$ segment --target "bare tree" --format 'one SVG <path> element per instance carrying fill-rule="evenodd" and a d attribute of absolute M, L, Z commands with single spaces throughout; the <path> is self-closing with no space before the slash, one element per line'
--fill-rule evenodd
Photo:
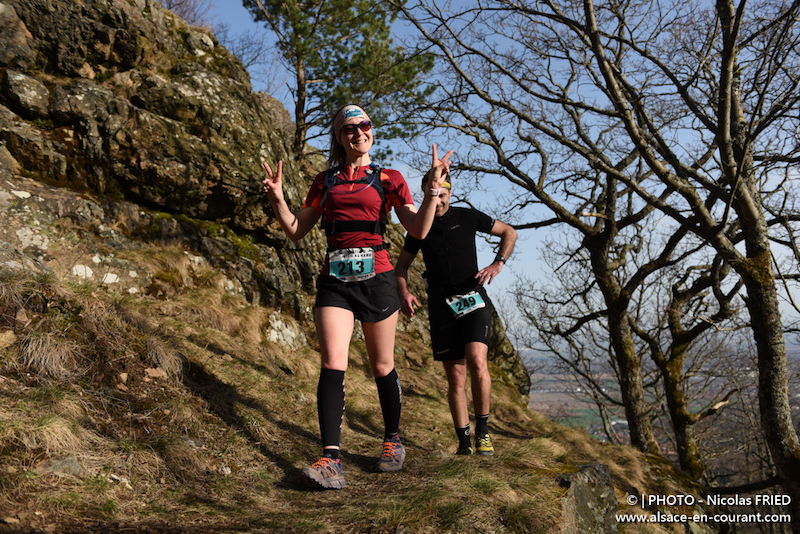
<path fill-rule="evenodd" d="M 644 373 L 631 326 L 633 321 L 629 314 L 631 300 L 649 275 L 671 263 L 674 246 L 631 274 L 624 269 L 641 241 L 642 222 L 650 210 L 632 212 L 628 209 L 616 209 L 623 204 L 614 183 L 600 181 L 594 189 L 600 193 L 597 197 L 587 196 L 590 210 L 602 209 L 602 217 L 596 217 L 593 225 L 568 223 L 579 236 L 577 246 L 570 239 L 549 245 L 550 260 L 559 282 L 551 293 L 541 291 L 528 294 L 525 283 L 516 288 L 519 309 L 540 334 L 540 339 L 579 379 L 603 415 L 607 403 L 623 407 L 629 427 L 631 443 L 644 451 L 658 454 L 659 446 L 651 425 L 652 409 L 645 392 Z M 611 371 L 619 383 L 619 401 L 606 391 L 600 378 L 608 369 L 596 372 L 595 367 L 605 354 L 611 355 Z M 561 218 L 570 218 L 570 211 L 560 203 L 554 203 Z"/>
<path fill-rule="evenodd" d="M 573 191 L 593 191 L 598 173 L 672 220 L 710 247 L 742 278 L 757 353 L 761 424 L 780 482 L 792 499 L 789 512 L 800 518 L 800 447 L 789 409 L 787 360 L 773 258 L 774 236 L 781 223 L 764 205 L 781 208 L 788 190 L 774 187 L 779 175 L 796 176 L 800 119 L 796 111 L 800 100 L 799 1 L 766 0 L 753 5 L 722 0 L 711 6 L 696 2 L 574 2 L 497 0 L 482 2 L 458 12 L 446 12 L 432 2 L 405 8 L 405 13 L 445 64 L 438 77 L 443 86 L 437 108 L 430 109 L 427 121 L 471 138 L 486 150 L 472 150 L 460 167 L 487 176 L 499 176 L 529 194 L 518 204 L 521 209 L 538 202 L 574 226 L 586 224 L 582 211 L 561 210 L 557 202 Z M 589 177 L 567 185 L 566 176 Z M 622 375 L 635 369 L 620 369 Z"/>
<path fill-rule="evenodd" d="M 276 95 L 289 80 L 289 74 L 283 71 L 277 48 L 266 31 L 245 31 L 234 34 L 228 24 L 221 23 L 215 25 L 214 31 L 217 38 L 224 47 L 240 60 L 250 75 L 252 80 L 259 90 L 272 95 Z"/>
<path fill-rule="evenodd" d="M 215 6 L 212 0 L 159 0 L 162 6 L 171 11 L 191 25 L 198 27 L 211 27 L 213 24 L 213 17 L 211 14 Z"/>
<path fill-rule="evenodd" d="M 647 345 L 652 359 L 659 369 L 671 427 L 681 468 L 697 480 L 701 480 L 707 468 L 693 431 L 695 425 L 719 412 L 739 389 L 727 385 L 727 379 L 720 377 L 724 391 L 718 387 L 711 394 L 690 396 L 692 381 L 703 375 L 708 376 L 710 362 L 716 370 L 716 360 L 723 355 L 719 347 L 710 348 L 708 335 L 722 331 L 725 324 L 736 312 L 733 302 L 742 287 L 741 278 L 726 291 L 722 286 L 731 268 L 717 256 L 710 265 L 694 265 L 683 270 L 679 277 L 665 279 L 672 284 L 667 289 L 669 294 L 665 308 L 654 310 L 658 319 L 648 327 L 639 322 L 632 322 L 632 328 Z M 695 353 L 695 364 L 687 365 L 687 359 Z M 640 301 L 638 310 L 646 305 Z M 704 355 L 697 358 L 698 350 Z M 703 362 L 700 367 L 696 361 Z"/>
<path fill-rule="evenodd" d="M 669 442 L 665 455 L 674 450 L 681 467 L 697 480 L 702 480 L 706 463 L 693 432 L 694 426 L 718 413 L 738 390 L 717 372 L 719 359 L 728 355 L 723 343 L 714 340 L 728 335 L 735 326 L 726 323 L 737 311 L 733 304 L 741 287 L 741 281 L 726 282 L 731 268 L 717 259 L 706 265 L 698 263 L 697 252 L 703 248 L 695 241 L 693 247 L 687 238 L 681 251 L 669 245 L 676 239 L 666 239 L 666 250 L 672 251 L 673 260 L 645 279 L 640 278 L 647 267 L 660 264 L 651 257 L 652 251 L 664 251 L 663 237 L 650 225 L 637 233 L 638 253 L 625 264 L 616 266 L 615 274 L 631 292 L 627 314 L 631 329 L 640 341 L 633 340 L 637 354 L 650 354 L 652 362 L 641 359 L 642 382 L 647 402 L 647 418 L 661 421 L 662 406 L 665 417 L 660 425 L 654 425 L 654 434 L 661 445 Z M 530 345 L 543 344 L 561 365 L 581 386 L 585 398 L 597 407 L 606 435 L 614 442 L 611 417 L 625 403 L 607 377 L 612 375 L 617 383 L 622 383 L 616 356 L 610 338 L 610 324 L 588 253 L 560 235 L 558 240 L 549 240 L 544 255 L 553 272 L 552 279 L 543 285 L 527 279 L 520 279 L 515 289 L 519 309 L 539 336 L 534 340 L 525 340 Z"/>

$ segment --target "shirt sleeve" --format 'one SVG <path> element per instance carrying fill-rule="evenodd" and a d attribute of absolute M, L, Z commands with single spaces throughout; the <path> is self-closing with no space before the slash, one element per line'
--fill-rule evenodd
<path fill-rule="evenodd" d="M 407 233 L 404 240 L 403 249 L 404 250 L 414 255 L 418 253 L 422 245 L 422 241 L 414 237 Z"/>
<path fill-rule="evenodd" d="M 317 175 L 313 181 L 306 198 L 305 201 L 301 207 L 304 208 L 309 207 L 313 207 L 321 213 L 323 209 L 319 206 L 322 196 L 324 179 L 326 172 L 322 172 Z"/>
<path fill-rule="evenodd" d="M 384 182 L 389 184 L 387 191 L 387 199 L 393 208 L 397 208 L 409 204 L 414 205 L 413 197 L 407 184 L 401 173 L 392 169 L 385 169 L 381 172 L 389 179 Z"/>
<path fill-rule="evenodd" d="M 477 210 L 473 210 L 475 219 L 475 224 L 476 230 L 483 233 L 490 234 L 492 229 L 494 225 L 495 219 L 486 214 L 482 212 Z"/>

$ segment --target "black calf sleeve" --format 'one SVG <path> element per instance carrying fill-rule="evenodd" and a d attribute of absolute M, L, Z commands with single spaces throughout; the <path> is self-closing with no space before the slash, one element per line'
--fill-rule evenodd
<path fill-rule="evenodd" d="M 337 458 L 341 434 L 341 429 L 345 406 L 345 396 L 344 383 L 345 371 L 332 370 L 323 368 L 320 374 L 317 393 L 318 413 L 323 449 L 327 452 L 336 451 Z"/>
<path fill-rule="evenodd" d="M 399 433 L 399 428 L 402 399 L 402 393 L 399 378 L 394 368 L 390 373 L 383 377 L 375 378 L 384 420 L 385 430 L 385 439 L 389 439 Z"/>

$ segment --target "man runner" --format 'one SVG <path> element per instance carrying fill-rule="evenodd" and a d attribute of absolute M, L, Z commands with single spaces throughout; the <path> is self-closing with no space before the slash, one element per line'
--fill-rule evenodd
<path fill-rule="evenodd" d="M 427 271 L 423 275 L 427 287 L 431 338 L 435 361 L 442 361 L 448 382 L 448 400 L 459 444 L 456 454 L 473 454 L 465 388 L 467 368 L 469 368 L 476 424 L 475 453 L 483 455 L 493 455 L 493 447 L 488 432 L 488 421 L 490 409 L 491 381 L 487 362 L 491 320 L 491 308 L 483 283 L 490 283 L 500 273 L 515 244 L 517 233 L 512 227 L 475 209 L 449 206 L 452 187 L 447 179 L 438 191 L 430 189 L 426 193 L 437 198 L 435 217 L 432 228 L 423 241 L 407 235 L 395 269 L 398 292 L 401 299 L 401 310 L 409 317 L 414 316 L 414 307 L 419 305 L 417 298 L 408 290 L 408 269 L 421 249 Z M 499 250 L 492 264 L 479 270 L 475 240 L 477 231 L 501 237 Z M 422 183 L 423 192 L 427 183 L 427 174 Z"/>

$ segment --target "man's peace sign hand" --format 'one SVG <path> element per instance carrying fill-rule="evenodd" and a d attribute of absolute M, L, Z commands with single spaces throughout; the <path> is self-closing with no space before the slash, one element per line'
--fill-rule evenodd
<path fill-rule="evenodd" d="M 449 171 L 450 163 L 449 159 L 453 152 L 452 150 L 448 151 L 444 157 L 440 160 L 438 157 L 437 147 L 434 143 L 432 146 L 432 165 L 429 177 L 429 188 L 432 190 L 437 190 L 441 188 Z"/>

